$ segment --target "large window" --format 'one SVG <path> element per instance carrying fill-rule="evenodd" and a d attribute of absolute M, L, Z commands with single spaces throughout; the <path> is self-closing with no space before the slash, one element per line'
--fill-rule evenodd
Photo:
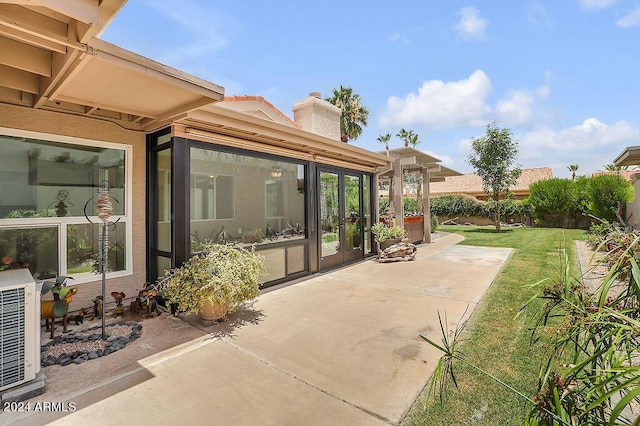
<path fill-rule="evenodd" d="M 127 163 L 130 159 L 130 148 L 114 144 L 4 129 L 0 129 L 0 217 L 0 257 L 18 266 L 28 266 L 35 279 L 44 279 L 60 275 L 72 275 L 77 283 L 99 279 L 94 273 L 98 249 L 98 225 L 91 225 L 86 221 L 85 214 L 95 223 L 100 223 L 95 211 L 95 199 L 99 186 L 105 182 L 109 182 L 113 211 L 112 221 L 120 220 L 114 228 L 110 228 L 109 269 L 111 276 L 131 273 L 130 248 L 127 238 L 130 227 L 130 213 L 127 207 Z"/>
<path fill-rule="evenodd" d="M 190 215 L 191 251 L 197 251 L 200 243 L 207 240 L 220 241 L 234 241 L 246 244 L 266 244 L 306 239 L 305 200 L 305 179 L 306 165 L 293 162 L 282 161 L 192 147 L 190 151 Z M 307 267 L 298 259 L 304 252 L 303 247 L 262 250 L 267 258 L 268 282 L 301 271 Z"/>
<path fill-rule="evenodd" d="M 223 176 L 211 174 L 196 173 L 192 172 L 190 181 L 191 195 L 191 220 L 200 220 L 233 219 L 233 206 L 234 184 L 232 176 Z"/>

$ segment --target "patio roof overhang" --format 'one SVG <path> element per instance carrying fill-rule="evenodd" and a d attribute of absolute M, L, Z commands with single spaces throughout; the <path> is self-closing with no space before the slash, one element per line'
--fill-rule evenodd
<path fill-rule="evenodd" d="M 625 148 L 623 152 L 615 158 L 614 163 L 617 166 L 636 166 L 640 165 L 640 146 L 630 146 Z"/>
<path fill-rule="evenodd" d="M 246 149 L 342 167 L 369 172 L 376 172 L 381 169 L 388 169 L 393 160 L 383 155 L 296 128 L 215 105 L 208 105 L 202 108 L 188 112 L 185 117 L 174 122 L 174 135 L 191 139 L 212 142 L 231 147 Z"/>
<path fill-rule="evenodd" d="M 0 102 L 33 108 L 50 110 L 112 121 L 124 127 L 136 130 L 151 131 L 167 125 L 190 110 L 223 99 L 224 88 L 95 38 L 124 4 L 126 0 L 71 0 L 65 1 L 43 0 L 11 0 L 0 2 Z"/>
<path fill-rule="evenodd" d="M 407 170 L 412 172 L 416 172 L 425 170 L 429 172 L 430 176 L 430 182 L 444 181 L 445 177 L 452 176 L 458 176 L 462 174 L 439 164 L 441 160 L 437 158 L 416 149 L 407 147 L 403 147 L 389 150 L 389 157 L 394 160 L 400 160 L 400 164 L 403 170 Z M 393 176 L 393 170 L 388 170 L 379 177 L 384 178 Z"/>

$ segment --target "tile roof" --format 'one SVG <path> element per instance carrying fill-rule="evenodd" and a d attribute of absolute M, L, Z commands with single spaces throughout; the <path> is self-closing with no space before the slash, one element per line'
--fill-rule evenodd
<path fill-rule="evenodd" d="M 640 176 L 633 177 L 636 175 L 640 175 L 640 169 L 635 169 L 633 170 L 610 171 L 597 171 L 592 174 L 592 177 L 598 176 L 598 175 L 617 174 L 621 176 L 626 180 L 632 183 L 640 177 Z"/>
<path fill-rule="evenodd" d="M 482 187 L 482 179 L 477 175 L 472 173 L 456 176 L 446 177 L 444 182 L 434 182 L 430 184 L 430 193 L 435 196 L 439 195 L 454 194 L 484 194 Z M 518 179 L 515 186 L 510 190 L 513 192 L 528 192 L 531 184 L 538 181 L 553 178 L 551 167 L 542 167 L 540 168 L 534 168 L 522 169 L 522 174 Z"/>

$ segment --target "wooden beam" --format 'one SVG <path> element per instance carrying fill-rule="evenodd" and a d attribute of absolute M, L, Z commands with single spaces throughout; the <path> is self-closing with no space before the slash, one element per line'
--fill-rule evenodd
<path fill-rule="evenodd" d="M 0 35 L 18 41 L 47 50 L 62 53 L 66 53 L 66 46 L 57 42 L 54 42 L 26 32 L 11 27 L 3 23 L 0 23 Z"/>
<path fill-rule="evenodd" d="M 64 102 L 92 107 L 98 108 L 104 110 L 112 111 L 120 113 L 124 113 L 138 116 L 139 115 L 145 115 L 145 117 L 150 117 L 154 119 L 158 119 L 152 115 L 143 113 L 144 112 L 133 110 L 120 108 L 120 107 L 108 105 L 100 103 L 93 102 L 88 100 L 78 99 L 71 97 L 59 95 L 52 100 L 58 100 Z"/>
<path fill-rule="evenodd" d="M 25 106 L 31 107 L 33 104 L 33 95 L 22 91 L 6 87 L 2 87 L 0 84 L 0 103 L 4 103 Z"/>
<path fill-rule="evenodd" d="M 40 96 L 36 100 L 35 107 L 38 108 L 42 106 L 52 95 L 53 90 L 59 85 L 63 84 L 69 70 L 73 65 L 78 66 L 78 59 L 81 63 L 83 58 L 82 56 L 87 54 L 76 50 L 72 50 L 68 54 L 64 55 L 56 53 L 53 53 L 52 64 L 52 76 L 49 78 L 41 78 Z"/>
<path fill-rule="evenodd" d="M 23 71 L 32 72 L 47 77 L 51 77 L 51 53 L 47 51 L 13 40 L 4 37 L 0 37 L 0 64 L 23 70 Z"/>
<path fill-rule="evenodd" d="M 28 6 L 41 6 L 64 15 L 93 26 L 98 24 L 98 10 L 99 0 L 76 0 L 72 1 L 48 0 L 11 0 L 8 2 Z"/>
<path fill-rule="evenodd" d="M 0 3 L 0 22 L 20 27 L 24 27 L 37 28 L 44 32 L 65 36 L 67 27 L 66 23 L 45 15 L 21 6 L 3 3 Z"/>
<path fill-rule="evenodd" d="M 0 86 L 8 87 L 14 89 L 34 94 L 39 94 L 39 77 L 38 75 L 3 65 L 0 65 Z"/>

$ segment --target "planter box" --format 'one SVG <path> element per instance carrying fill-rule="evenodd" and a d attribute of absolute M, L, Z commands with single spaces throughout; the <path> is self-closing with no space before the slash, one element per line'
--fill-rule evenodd
<path fill-rule="evenodd" d="M 409 216 L 411 217 L 406 217 L 404 218 L 404 222 L 405 224 L 412 223 L 423 223 L 424 221 L 424 217 L 422 216 Z"/>
<path fill-rule="evenodd" d="M 415 216 L 413 217 L 404 217 L 404 228 L 407 234 L 409 241 L 413 243 L 421 243 L 424 239 L 424 216 Z"/>

